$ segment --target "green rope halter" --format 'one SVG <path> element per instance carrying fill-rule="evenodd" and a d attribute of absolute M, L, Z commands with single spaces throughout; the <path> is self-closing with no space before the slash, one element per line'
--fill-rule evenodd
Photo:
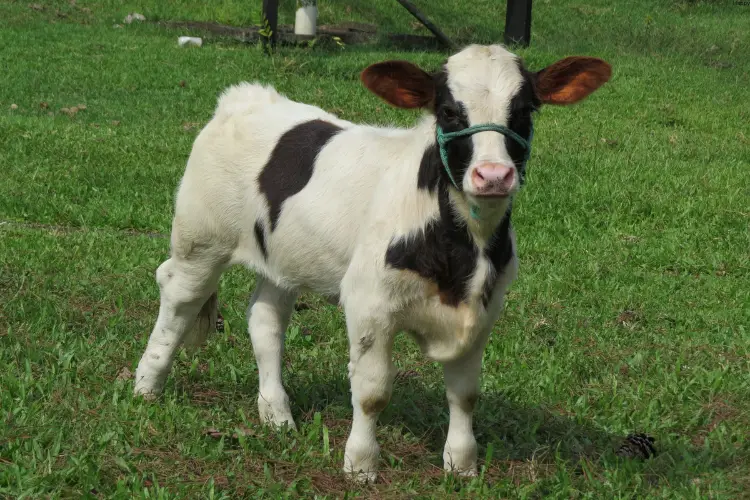
<path fill-rule="evenodd" d="M 455 180 L 448 165 L 447 143 L 454 139 L 472 135 L 479 132 L 492 131 L 500 133 L 515 140 L 525 151 L 524 159 L 519 170 L 519 174 L 521 185 L 525 182 L 525 168 L 531 152 L 531 142 L 534 134 L 533 123 L 530 130 L 530 134 L 528 140 L 523 138 L 515 132 L 505 126 L 491 123 L 471 126 L 455 132 L 444 132 L 442 128 L 438 124 L 436 127 L 436 136 L 439 147 L 440 157 L 445 170 L 451 182 L 457 190 L 461 191 L 461 189 Z M 479 219 L 479 207 L 471 204 L 470 211 L 471 216 L 475 219 Z"/>

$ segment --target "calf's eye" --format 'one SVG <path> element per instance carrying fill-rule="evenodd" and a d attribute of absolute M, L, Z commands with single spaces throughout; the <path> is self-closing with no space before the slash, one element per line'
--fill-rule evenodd
<path fill-rule="evenodd" d="M 449 122 L 453 122 L 458 120 L 459 118 L 457 111 L 450 108 L 443 108 L 441 111 L 442 118 L 447 121 Z"/>

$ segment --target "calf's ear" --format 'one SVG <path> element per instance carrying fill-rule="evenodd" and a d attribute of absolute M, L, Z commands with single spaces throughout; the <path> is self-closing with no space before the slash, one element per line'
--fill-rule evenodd
<path fill-rule="evenodd" d="M 575 57 L 568 57 L 556 62 L 534 74 L 535 88 L 540 99 L 544 104 L 567 105 L 581 101 L 587 97 L 610 79 L 611 73 L 611 66 L 606 62 L 598 58 L 577 56 Z"/>
<path fill-rule="evenodd" d="M 404 61 L 393 60 L 374 64 L 369 66 L 361 73 L 360 77 L 364 85 L 373 93 L 395 107 L 409 109 L 426 107 L 433 102 L 435 95 L 435 86 L 431 76 L 414 64 Z"/>

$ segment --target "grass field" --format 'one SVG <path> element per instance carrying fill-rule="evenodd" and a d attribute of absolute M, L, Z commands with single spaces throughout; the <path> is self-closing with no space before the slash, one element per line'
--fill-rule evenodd
<path fill-rule="evenodd" d="M 288 332 L 285 378 L 300 432 L 278 432 L 259 426 L 256 405 L 257 375 L 243 312 L 255 278 L 240 268 L 223 277 L 219 296 L 227 328 L 194 357 L 181 353 L 162 399 L 152 404 L 133 397 L 130 379 L 159 309 L 154 271 L 167 254 L 173 195 L 197 131 L 210 119 L 219 91 L 246 78 L 267 81 L 294 99 L 318 105 L 349 120 L 410 125 L 417 115 L 387 108 L 359 85 L 358 72 L 370 63 L 398 56 L 435 69 L 446 54 L 396 51 L 384 45 L 280 49 L 269 57 L 258 47 L 210 37 L 202 49 L 178 49 L 175 32 L 150 23 L 114 27 L 135 10 L 151 20 L 208 20 L 241 25 L 259 23 L 259 0 L 0 2 L 0 497 L 20 497 L 326 497 L 438 498 L 443 497 L 738 498 L 750 492 L 750 28 L 750 6 L 735 1 L 640 0 L 534 1 L 533 45 L 519 52 L 533 69 L 572 53 L 599 56 L 613 64 L 613 80 L 583 104 L 567 109 L 545 108 L 537 118 L 535 144 L 526 185 L 514 207 L 522 269 L 484 357 L 483 391 L 475 426 L 480 447 L 482 476 L 466 481 L 443 474 L 441 454 L 448 419 L 439 367 L 422 359 L 412 341 L 400 337 L 395 351 L 399 374 L 392 401 L 381 418 L 382 471 L 378 485 L 353 486 L 339 472 L 351 414 L 346 371 L 347 346 L 341 310 L 307 295 Z M 462 43 L 502 40 L 504 1 L 416 1 L 448 34 Z M 378 23 L 386 31 L 421 33 L 395 1 L 320 0 L 321 24 L 348 20 Z M 614 455 L 621 439 L 631 431 L 653 434 L 659 454 L 648 461 L 626 460 Z M 281 22 L 292 22 L 292 1 L 285 1 Z"/>

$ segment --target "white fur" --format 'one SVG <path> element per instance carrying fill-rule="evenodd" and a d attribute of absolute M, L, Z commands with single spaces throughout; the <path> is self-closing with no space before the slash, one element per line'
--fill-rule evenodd
<path fill-rule="evenodd" d="M 460 57 L 452 57 L 447 61 L 446 68 L 451 76 L 448 85 L 454 98 L 464 104 L 471 124 L 498 124 L 507 125 L 509 117 L 509 107 L 511 100 L 522 84 L 522 77 L 517 65 L 517 57 L 500 46 L 488 46 L 472 45 L 460 53 Z M 472 136 L 474 156 L 461 184 L 464 192 L 470 194 L 473 190 L 471 175 L 476 166 L 483 162 L 498 163 L 512 166 L 513 162 L 505 147 L 505 136 L 493 131 L 479 132 Z M 482 202 L 472 197 L 471 201 L 478 204 Z"/>
<path fill-rule="evenodd" d="M 516 273 L 516 257 L 501 273 L 488 307 L 482 305 L 483 284 L 491 266 L 482 254 L 471 282 L 468 300 L 453 308 L 442 303 L 431 284 L 414 273 L 387 268 L 383 259 L 392 238 L 415 235 L 438 216 L 437 196 L 415 187 L 421 156 L 435 136 L 434 118 L 427 116 L 411 129 L 383 128 L 350 124 L 314 106 L 293 102 L 269 87 L 245 83 L 229 88 L 220 98 L 214 118 L 197 137 L 178 191 L 173 223 L 171 257 L 156 271 L 162 297 L 159 316 L 136 373 L 135 393 L 154 395 L 161 391 L 177 348 L 184 340 L 203 305 L 215 292 L 221 271 L 237 263 L 255 269 L 260 279 L 249 308 L 249 325 L 260 376 L 258 404 L 262 420 L 294 426 L 288 398 L 280 379 L 284 332 L 298 292 L 305 289 L 340 298 L 346 314 L 350 349 L 349 373 L 355 417 L 345 451 L 345 470 L 369 481 L 376 478 L 379 451 L 374 432 L 378 414 L 389 400 L 395 371 L 390 356 L 395 333 L 403 330 L 412 331 L 426 355 L 443 363 L 451 418 L 444 454 L 445 467 L 466 474 L 476 474 L 476 443 L 472 429 L 471 403 L 478 394 L 482 352 L 502 307 L 503 295 Z M 262 255 L 254 236 L 254 221 L 261 220 L 270 228 L 266 198 L 260 193 L 257 180 L 280 136 L 292 127 L 317 118 L 342 127 L 319 154 L 312 177 L 304 189 L 284 202 L 276 230 L 266 232 L 267 259 Z M 501 48 L 473 46 L 449 59 L 450 88 L 466 105 L 472 122 L 506 123 L 508 102 L 521 81 L 513 55 Z M 511 162 L 501 135 L 491 132 L 474 135 L 475 163 L 479 161 Z M 468 223 L 477 242 L 483 245 L 505 212 L 505 203 L 483 209 L 495 220 Z M 467 217 L 468 207 L 466 199 L 453 195 L 454 211 Z"/>

